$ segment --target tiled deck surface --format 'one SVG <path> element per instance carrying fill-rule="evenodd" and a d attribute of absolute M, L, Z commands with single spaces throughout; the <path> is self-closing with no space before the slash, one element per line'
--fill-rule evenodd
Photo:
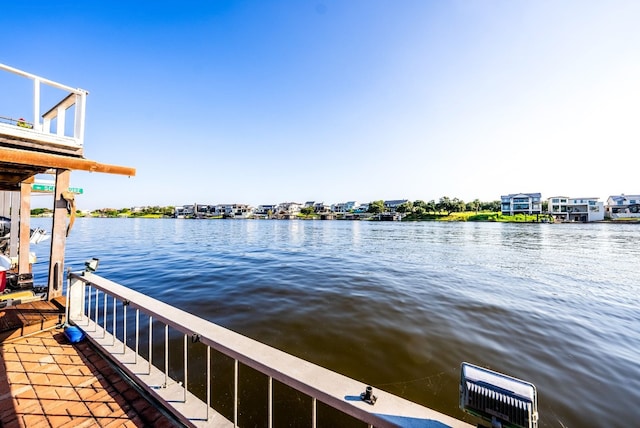
<path fill-rule="evenodd" d="M 69 344 L 61 329 L 53 329 L 0 345 L 0 427 L 26 427 L 30 428 L 59 427 L 172 427 L 176 424 L 162 413 L 134 389 L 85 341 L 73 345 Z"/>

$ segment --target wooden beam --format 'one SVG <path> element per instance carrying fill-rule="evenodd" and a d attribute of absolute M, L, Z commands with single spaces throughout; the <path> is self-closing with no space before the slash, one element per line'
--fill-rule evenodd
<path fill-rule="evenodd" d="M 49 168 L 73 170 L 80 170 L 92 172 L 115 174 L 130 176 L 135 176 L 136 172 L 135 168 L 122 166 L 98 163 L 98 162 L 82 158 L 58 155 L 46 153 L 22 150 L 4 147 L 0 147 L 0 161 L 7 163 L 30 166 L 36 166 Z"/>
<path fill-rule="evenodd" d="M 19 252 L 20 240 L 21 236 L 18 232 L 21 228 L 20 221 L 21 223 L 20 207 L 21 199 L 19 190 L 10 192 L 11 198 L 11 216 L 10 214 L 12 228 L 12 232 L 10 237 L 9 252 L 9 256 L 12 258 L 17 256 Z M 27 240 L 28 243 L 28 237 Z"/>
<path fill-rule="evenodd" d="M 70 179 L 70 170 L 58 170 L 56 174 L 54 206 L 49 269 L 48 286 L 48 299 L 50 300 L 61 295 L 63 291 L 64 265 L 66 237 L 67 202 L 62 198 L 61 194 L 68 190 Z"/>
<path fill-rule="evenodd" d="M 23 182 L 20 189 L 20 239 L 18 253 L 18 273 L 21 274 L 31 273 L 32 271 L 30 264 L 30 217 L 31 195 L 31 184 Z"/>

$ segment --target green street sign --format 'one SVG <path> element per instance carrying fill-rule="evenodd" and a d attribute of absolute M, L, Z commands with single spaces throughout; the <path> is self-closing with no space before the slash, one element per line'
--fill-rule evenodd
<path fill-rule="evenodd" d="M 54 192 L 55 188 L 55 186 L 54 185 L 42 184 L 34 184 L 36 183 L 32 184 L 32 191 L 37 192 L 43 192 L 50 193 Z M 69 187 L 69 191 L 75 194 L 83 194 L 83 189 L 81 188 L 73 187 Z"/>

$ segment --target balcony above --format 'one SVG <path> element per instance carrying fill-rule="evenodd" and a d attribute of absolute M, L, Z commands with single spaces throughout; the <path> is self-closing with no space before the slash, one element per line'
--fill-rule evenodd
<path fill-rule="evenodd" d="M 83 147 L 85 116 L 85 106 L 87 91 L 80 89 L 75 89 L 0 63 L 0 71 L 12 74 L 21 78 L 33 81 L 33 88 L 31 100 L 32 114 L 31 120 L 20 118 L 5 117 L 5 112 L 0 111 L 0 144 L 17 148 L 25 148 L 49 153 L 79 156 L 83 156 Z M 53 88 L 63 94 L 62 98 L 49 107 L 42 106 L 42 100 L 41 93 L 43 88 Z M 28 100 L 17 99 L 9 101 L 21 105 Z M 10 84 L 17 82 L 10 80 L 6 80 Z M 70 116 L 67 111 L 73 112 Z M 0 84 L 5 82 L 4 78 Z"/>
<path fill-rule="evenodd" d="M 50 169 L 80 170 L 118 174 L 131 176 L 135 175 L 135 169 L 131 168 L 100 164 L 83 158 L 86 99 L 88 92 L 81 89 L 75 89 L 0 63 L 0 90 L 4 98 L 0 104 L 0 190 L 17 190 L 21 182 Z M 33 83 L 30 97 L 16 94 L 16 88 L 28 88 L 29 80 Z M 25 116 L 13 117 L 12 111 L 18 111 Z M 30 109 L 31 115 L 25 114 Z"/>

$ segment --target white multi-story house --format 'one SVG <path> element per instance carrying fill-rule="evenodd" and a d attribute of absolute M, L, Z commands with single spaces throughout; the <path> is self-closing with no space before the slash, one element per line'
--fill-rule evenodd
<path fill-rule="evenodd" d="M 525 214 L 541 214 L 542 210 L 541 199 L 541 193 L 520 193 L 501 196 L 501 212 L 506 215 Z"/>
<path fill-rule="evenodd" d="M 340 214 L 344 214 L 349 213 L 356 210 L 359 206 L 358 202 L 354 201 L 349 201 L 347 202 L 334 204 L 331 208 L 333 212 Z"/>
<path fill-rule="evenodd" d="M 591 197 L 573 198 L 561 196 L 548 198 L 548 208 L 549 214 L 553 216 L 556 220 L 564 221 L 583 222 L 591 222 L 604 220 L 605 211 L 603 202 L 599 201 L 597 197 Z"/>
<path fill-rule="evenodd" d="M 276 213 L 277 208 L 277 204 L 263 204 L 265 205 L 260 205 L 255 209 L 254 214 L 254 215 L 258 217 L 265 218 L 272 216 Z"/>
<path fill-rule="evenodd" d="M 222 204 L 216 205 L 215 210 L 215 215 L 220 215 L 227 218 L 246 218 L 250 217 L 253 213 L 252 209 L 249 205 L 236 203 L 234 204 Z"/>
<path fill-rule="evenodd" d="M 615 195 L 609 196 L 605 209 L 607 217 L 614 219 L 617 218 L 635 218 L 640 217 L 640 195 L 628 195 L 622 194 L 620 195 Z"/>
<path fill-rule="evenodd" d="M 331 207 L 328 205 L 324 204 L 324 202 L 318 202 L 320 203 L 315 203 L 313 206 L 315 214 L 316 213 L 320 213 L 318 214 L 331 212 Z"/>
<path fill-rule="evenodd" d="M 177 218 L 186 218 L 193 217 L 194 215 L 194 210 L 195 204 L 190 204 L 192 205 L 175 206 L 174 210 L 176 219 Z"/>
<path fill-rule="evenodd" d="M 278 205 L 276 211 L 279 217 L 283 217 L 290 218 L 299 214 L 302 207 L 302 204 L 295 202 L 283 202 Z"/>

